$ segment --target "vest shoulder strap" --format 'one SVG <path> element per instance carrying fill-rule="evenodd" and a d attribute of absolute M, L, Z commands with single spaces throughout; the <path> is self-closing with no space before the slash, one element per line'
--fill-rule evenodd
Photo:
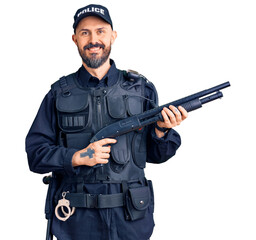
<path fill-rule="evenodd" d="M 73 73 L 66 76 L 61 77 L 61 78 L 51 85 L 51 89 L 53 92 L 55 96 L 61 93 L 65 96 L 69 96 L 70 94 L 70 90 L 76 87 L 75 78 L 75 74 Z"/>
<path fill-rule="evenodd" d="M 141 81 L 142 89 L 142 95 L 144 96 L 145 91 L 145 87 L 148 88 L 155 93 L 157 93 L 156 89 L 153 83 L 150 81 L 143 75 L 136 71 L 132 70 L 126 70 L 128 71 L 123 71 L 124 79 L 127 81 L 133 82 L 137 82 L 139 80 Z M 158 98 L 156 101 L 158 102 Z"/>
<path fill-rule="evenodd" d="M 145 76 L 136 71 L 132 70 L 126 70 L 128 71 L 123 71 L 123 74 L 125 78 L 131 81 L 135 81 L 141 79 L 142 79 L 143 82 L 151 87 L 155 89 L 155 88 L 152 82 L 148 80 Z"/>

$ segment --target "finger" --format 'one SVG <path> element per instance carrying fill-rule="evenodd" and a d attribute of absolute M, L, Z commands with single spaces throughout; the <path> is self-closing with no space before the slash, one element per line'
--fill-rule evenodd
<path fill-rule="evenodd" d="M 170 124 L 170 120 L 167 113 L 168 109 L 164 108 L 161 112 L 163 118 L 163 122 L 166 124 Z"/>
<path fill-rule="evenodd" d="M 169 107 L 171 110 L 175 115 L 177 124 L 179 125 L 182 121 L 182 117 L 180 111 L 174 106 L 170 105 Z"/>
<path fill-rule="evenodd" d="M 185 120 L 188 116 L 188 112 L 185 110 L 186 109 L 181 106 L 178 107 L 178 108 L 180 111 L 182 115 L 182 120 Z"/>
<path fill-rule="evenodd" d="M 177 124 L 176 118 L 174 114 L 170 109 L 166 108 L 164 108 L 165 112 L 166 112 L 168 121 L 172 126 L 176 126 Z M 166 122 L 167 124 L 167 121 Z"/>
<path fill-rule="evenodd" d="M 110 153 L 111 149 L 111 146 L 105 146 L 107 147 L 102 147 L 101 151 L 104 153 Z"/>
<path fill-rule="evenodd" d="M 99 140 L 98 143 L 102 146 L 110 144 L 114 144 L 118 141 L 116 139 L 106 138 L 105 139 Z"/>
<path fill-rule="evenodd" d="M 104 159 L 105 160 L 110 158 L 110 154 L 108 153 L 102 153 L 101 155 L 101 159 Z"/>
<path fill-rule="evenodd" d="M 100 158 L 96 160 L 95 165 L 98 164 L 107 164 L 108 162 L 108 160 L 103 158 Z"/>
<path fill-rule="evenodd" d="M 93 160 L 93 162 L 95 165 L 98 164 L 104 164 L 108 163 L 109 154 L 105 153 L 100 153 L 96 154 Z"/>

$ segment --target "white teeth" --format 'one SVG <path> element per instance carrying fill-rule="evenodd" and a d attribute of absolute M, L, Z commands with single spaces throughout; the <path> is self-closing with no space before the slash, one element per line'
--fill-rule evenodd
<path fill-rule="evenodd" d="M 92 47 L 94 48 L 89 48 L 90 51 L 97 51 L 101 48 L 99 47 Z"/>

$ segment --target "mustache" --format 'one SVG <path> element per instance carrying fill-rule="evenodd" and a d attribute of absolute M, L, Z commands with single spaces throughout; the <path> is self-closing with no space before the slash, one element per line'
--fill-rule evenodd
<path fill-rule="evenodd" d="M 85 46 L 84 47 L 83 49 L 85 50 L 93 47 L 101 47 L 103 49 L 106 47 L 102 44 L 98 43 L 94 44 L 91 43 Z"/>

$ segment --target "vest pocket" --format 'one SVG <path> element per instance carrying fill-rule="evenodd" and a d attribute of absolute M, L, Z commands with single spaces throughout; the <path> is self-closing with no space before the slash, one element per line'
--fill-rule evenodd
<path fill-rule="evenodd" d="M 117 119 L 121 119 L 138 114 L 143 112 L 143 99 L 142 99 L 138 96 L 131 96 L 123 95 L 119 95 L 117 96 L 113 96 L 107 97 L 107 103 L 109 115 L 113 118 Z"/>
<path fill-rule="evenodd" d="M 127 117 L 126 111 L 125 100 L 125 96 L 121 95 L 117 95 L 119 96 L 113 96 L 107 97 L 107 104 L 109 115 L 113 118 L 114 118 L 118 119 Z"/>
<path fill-rule="evenodd" d="M 127 140 L 127 136 L 126 135 L 122 135 L 122 136 L 117 137 L 117 143 L 111 146 L 111 156 L 112 160 L 110 163 L 110 165 L 113 171 L 118 173 L 122 171 L 128 163 L 131 156 Z"/>
<path fill-rule="evenodd" d="M 58 96 L 56 103 L 56 107 L 58 111 L 58 123 L 60 128 L 65 132 L 73 132 L 80 131 L 86 128 L 89 124 L 89 107 L 88 94 L 86 93 L 84 94 L 65 96 L 62 95 Z"/>
<path fill-rule="evenodd" d="M 131 116 L 142 113 L 143 111 L 143 99 L 138 96 L 129 96 L 127 99 L 126 103 L 127 107 L 127 111 L 130 116 Z"/>

